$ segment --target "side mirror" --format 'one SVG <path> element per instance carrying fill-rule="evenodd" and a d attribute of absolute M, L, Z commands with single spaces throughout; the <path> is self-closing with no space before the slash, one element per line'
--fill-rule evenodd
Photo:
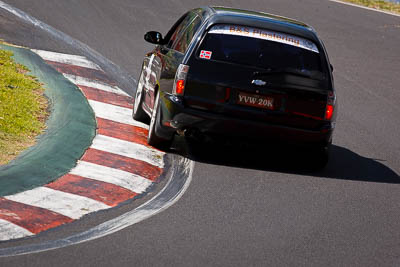
<path fill-rule="evenodd" d="M 144 36 L 144 38 L 147 42 L 155 44 L 161 44 L 163 39 L 161 33 L 154 31 L 148 31 Z"/>
<path fill-rule="evenodd" d="M 330 64 L 331 73 L 332 71 L 333 73 L 334 68 L 332 64 Z"/>

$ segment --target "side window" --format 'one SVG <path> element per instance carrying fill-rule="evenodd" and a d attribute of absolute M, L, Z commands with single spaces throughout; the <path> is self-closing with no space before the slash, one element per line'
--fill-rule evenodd
<path fill-rule="evenodd" d="M 168 40 L 167 44 L 165 45 L 169 48 L 171 48 L 176 40 L 179 36 L 182 31 L 189 22 L 191 18 L 190 15 L 191 14 L 186 14 L 178 20 L 168 33 L 166 37 Z"/>
<path fill-rule="evenodd" d="M 173 49 L 174 49 L 180 52 L 185 53 L 189 45 L 192 40 L 194 35 L 200 26 L 201 25 L 201 21 L 200 17 L 196 16 L 192 19 L 191 23 L 186 27 L 186 28 L 180 36 L 178 41 L 174 45 Z"/>

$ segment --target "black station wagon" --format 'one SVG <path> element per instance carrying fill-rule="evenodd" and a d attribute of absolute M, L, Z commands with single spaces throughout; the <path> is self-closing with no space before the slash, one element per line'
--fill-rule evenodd
<path fill-rule="evenodd" d="M 158 32 L 152 31 L 145 34 L 144 40 L 157 45 L 154 50 L 145 56 L 135 96 L 133 119 L 141 121 L 150 120 L 148 143 L 154 146 L 168 146 L 176 133 L 188 135 L 218 135 L 250 139 L 262 142 L 280 141 L 291 144 L 303 145 L 317 153 L 323 165 L 327 162 L 335 124 L 336 110 L 336 98 L 333 84 L 332 69 L 322 41 L 318 37 L 313 28 L 301 22 L 278 16 L 263 13 L 220 7 L 204 7 L 189 11 L 178 20 L 164 37 Z"/>

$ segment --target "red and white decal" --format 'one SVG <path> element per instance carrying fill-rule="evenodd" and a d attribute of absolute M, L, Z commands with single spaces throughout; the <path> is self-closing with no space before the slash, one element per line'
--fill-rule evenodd
<path fill-rule="evenodd" d="M 211 51 L 203 50 L 201 50 L 200 54 L 200 58 L 205 59 L 211 59 L 212 53 Z"/>

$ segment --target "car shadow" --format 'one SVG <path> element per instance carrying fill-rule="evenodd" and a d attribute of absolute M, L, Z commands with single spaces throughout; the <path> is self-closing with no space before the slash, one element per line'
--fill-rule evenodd
<path fill-rule="evenodd" d="M 400 177 L 395 171 L 384 165 L 384 160 L 375 159 L 364 157 L 346 148 L 335 145 L 331 147 L 331 156 L 327 165 L 321 170 L 316 170 L 314 164 L 312 155 L 308 155 L 307 151 L 279 145 L 274 145 L 262 147 L 248 146 L 221 145 L 213 143 L 205 144 L 194 144 L 185 141 L 185 144 L 181 143 L 179 147 L 187 146 L 183 149 L 178 149 L 176 152 L 195 161 L 210 164 L 277 172 L 304 175 L 327 178 L 382 183 L 389 183 L 396 184 L 400 183 Z"/>

